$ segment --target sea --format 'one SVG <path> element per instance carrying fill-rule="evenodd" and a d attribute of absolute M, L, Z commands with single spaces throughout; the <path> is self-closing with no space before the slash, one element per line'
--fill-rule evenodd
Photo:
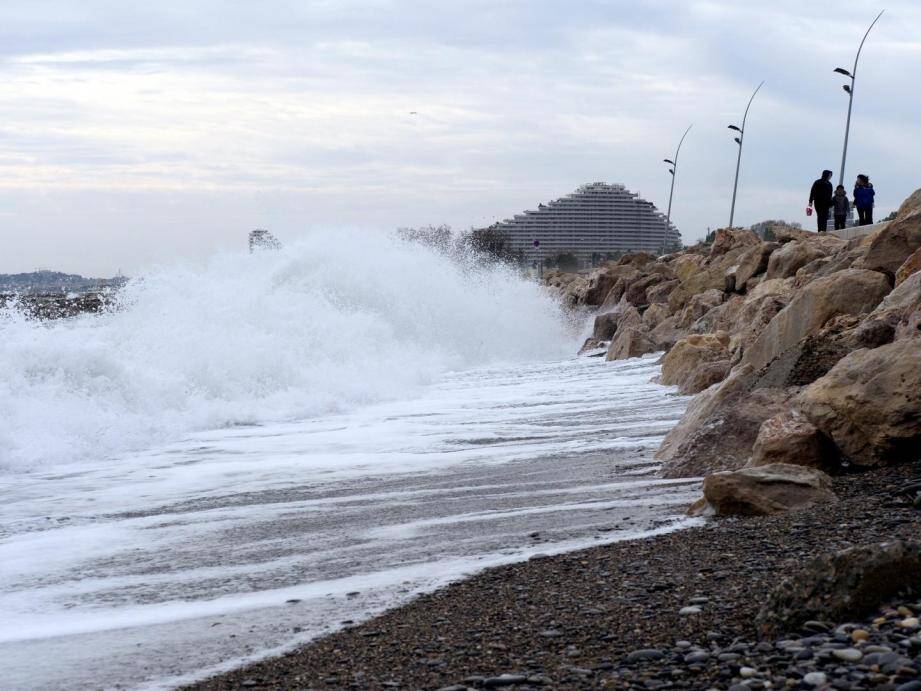
<path fill-rule="evenodd" d="M 662 480 L 653 453 L 664 435 L 679 419 L 689 399 L 651 381 L 658 371 L 657 355 L 615 362 L 576 353 L 590 323 L 567 313 L 547 290 L 507 268 L 382 234 L 311 234 L 279 251 L 224 253 L 149 270 L 123 287 L 109 312 L 54 321 L 32 321 L 14 308 L 0 310 L 0 658 L 5 689 L 168 689 L 287 650 L 489 567 L 679 529 L 695 523 L 683 513 L 700 488 L 695 480 Z"/>

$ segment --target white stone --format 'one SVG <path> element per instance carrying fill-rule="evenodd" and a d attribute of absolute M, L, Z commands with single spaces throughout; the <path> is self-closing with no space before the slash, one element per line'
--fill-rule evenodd
<path fill-rule="evenodd" d="M 810 672 L 803 677 L 803 682 L 808 685 L 818 687 L 826 684 L 827 678 L 825 673 L 821 672 Z"/>

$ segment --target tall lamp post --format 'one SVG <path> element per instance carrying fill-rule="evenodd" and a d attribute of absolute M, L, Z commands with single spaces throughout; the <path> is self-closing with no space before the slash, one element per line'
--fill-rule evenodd
<path fill-rule="evenodd" d="M 733 228 L 734 212 L 736 202 L 739 176 L 746 121 L 749 110 L 755 96 L 763 85 L 763 80 L 754 91 L 748 103 L 744 113 L 741 127 L 729 124 L 728 128 L 739 133 L 734 139 L 738 146 L 738 154 L 730 216 L 729 227 Z"/>
<path fill-rule="evenodd" d="M 664 162 L 671 165 L 669 172 L 671 175 L 671 184 L 670 191 L 667 214 L 667 225 L 670 225 L 670 217 L 672 206 L 673 197 L 675 185 L 675 181 L 680 149 L 685 138 L 693 126 L 692 123 L 687 129 L 681 138 L 675 153 L 674 160 L 668 159 L 664 159 Z"/>
<path fill-rule="evenodd" d="M 843 90 L 849 94 L 849 102 L 847 116 L 839 181 L 839 184 L 844 185 L 845 168 L 852 111 L 855 83 L 859 58 L 865 42 L 870 32 L 886 10 L 882 10 L 879 14 L 873 21 L 861 40 L 855 59 L 852 72 L 840 67 L 835 68 L 834 72 L 838 73 L 850 78 L 850 84 L 843 85 Z"/>

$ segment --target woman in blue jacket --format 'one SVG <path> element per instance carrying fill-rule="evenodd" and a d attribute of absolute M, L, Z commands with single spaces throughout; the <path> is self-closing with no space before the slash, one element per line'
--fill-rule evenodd
<path fill-rule="evenodd" d="M 859 221 L 859 225 L 873 225 L 873 211 L 875 192 L 872 184 L 867 175 L 861 174 L 857 176 L 857 179 L 854 190 L 853 202 L 858 212 Z"/>

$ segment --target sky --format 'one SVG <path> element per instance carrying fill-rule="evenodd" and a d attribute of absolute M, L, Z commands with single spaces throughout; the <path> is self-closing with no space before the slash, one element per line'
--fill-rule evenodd
<path fill-rule="evenodd" d="M 737 151 L 727 124 L 739 123 L 752 90 L 765 80 L 747 119 L 736 226 L 776 217 L 805 223 L 809 185 L 824 167 L 839 170 L 847 104 L 835 66 L 851 68 L 861 36 L 880 9 L 886 9 L 861 54 L 846 174 L 848 189 L 859 171 L 869 174 L 877 189 L 877 217 L 884 216 L 921 184 L 921 5 L 915 0 L 887 0 L 884 6 L 855 2 L 640 0 L 264 0 L 260 1 L 4 0 L 0 3 L 0 273 L 49 268 L 92 275 L 135 274 L 151 266 L 245 247 L 247 231 L 261 226 L 288 242 L 311 230 L 388 232 L 397 227 L 447 223 L 459 231 L 491 223 L 559 197 L 590 181 L 619 182 L 666 210 L 670 182 L 666 164 L 686 126 L 694 124 L 681 151 L 672 217 L 687 243 L 728 222 Z"/>

